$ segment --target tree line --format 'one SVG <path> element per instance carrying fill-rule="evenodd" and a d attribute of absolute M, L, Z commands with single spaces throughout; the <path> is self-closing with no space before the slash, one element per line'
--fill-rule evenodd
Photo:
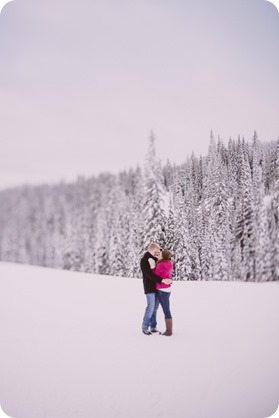
<path fill-rule="evenodd" d="M 211 132 L 207 155 L 197 157 L 193 152 L 182 165 L 168 161 L 164 164 L 156 157 L 155 136 L 151 133 L 144 165 L 115 174 L 105 173 L 87 178 L 80 175 L 74 183 L 60 182 L 54 185 L 42 184 L 38 186 L 25 185 L 0 191 L 0 260 L 5 261 L 37 265 L 99 274 L 129 277 L 141 277 L 139 261 L 150 242 L 155 241 L 163 248 L 170 249 L 173 255 L 175 280 L 223 280 L 268 281 L 279 280 L 279 141 L 261 142 L 256 131 L 248 143 L 244 138 L 230 139 L 226 146 L 220 138 L 216 140 Z"/>

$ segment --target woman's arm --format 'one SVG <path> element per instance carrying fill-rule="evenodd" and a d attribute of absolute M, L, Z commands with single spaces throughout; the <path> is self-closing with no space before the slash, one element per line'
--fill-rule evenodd
<path fill-rule="evenodd" d="M 154 273 L 160 277 L 164 279 L 170 278 L 171 276 L 171 270 L 172 270 L 169 264 L 164 262 L 159 262 L 156 267 Z"/>

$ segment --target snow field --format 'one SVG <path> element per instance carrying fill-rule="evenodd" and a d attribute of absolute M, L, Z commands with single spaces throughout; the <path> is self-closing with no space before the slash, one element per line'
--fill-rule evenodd
<path fill-rule="evenodd" d="M 279 309 L 279 283 L 207 282 L 174 282 L 171 298 L 171 307 L 174 325 L 173 337 L 146 336 L 141 333 L 141 323 L 145 307 L 145 299 L 141 280 L 96 275 L 17 264 L 0 263 L 0 403 L 5 413 L 14 418 L 164 418 L 264 418 L 273 414 L 278 406 L 279 396 L 279 338 L 278 331 Z M 159 307 L 158 316 L 158 328 L 164 330 L 163 312 Z"/>

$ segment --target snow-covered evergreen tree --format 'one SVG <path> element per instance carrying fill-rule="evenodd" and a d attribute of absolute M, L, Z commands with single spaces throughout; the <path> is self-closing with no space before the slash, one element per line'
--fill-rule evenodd
<path fill-rule="evenodd" d="M 108 254 L 109 274 L 119 276 L 124 276 L 128 271 L 127 267 L 129 254 L 128 255 L 127 240 L 128 235 L 127 220 L 127 203 L 124 189 L 120 185 L 119 178 L 116 179 L 110 192 L 108 204 L 110 211 L 110 215 L 107 220 L 109 224 L 109 229 L 108 236 L 109 234 Z"/>
<path fill-rule="evenodd" d="M 174 208 L 173 195 L 173 191 L 169 193 L 169 207 L 167 220 L 166 225 L 165 247 L 167 249 L 173 253 L 174 252 L 174 248 L 175 228 L 175 219 Z"/>
<path fill-rule="evenodd" d="M 136 170 L 133 174 L 130 170 L 129 178 L 131 182 L 130 197 L 129 217 L 128 230 L 128 240 L 127 244 L 128 254 L 127 264 L 128 272 L 128 277 L 134 277 L 138 278 L 143 277 L 140 268 L 140 259 L 145 250 L 143 237 L 144 225 L 143 210 L 144 206 L 142 197 L 144 193 L 144 186 L 143 181 L 142 170 L 138 166 Z"/>
<path fill-rule="evenodd" d="M 192 271 L 191 272 L 191 278 L 197 280 L 201 280 L 201 267 L 199 251 L 200 239 L 199 229 L 200 223 L 199 199 L 199 188 L 198 169 L 199 167 L 194 154 L 192 153 L 191 157 L 188 161 L 187 174 L 185 193 L 185 219 L 189 233 L 189 241 L 191 264 Z"/>
<path fill-rule="evenodd" d="M 175 182 L 176 186 L 174 193 L 174 211 L 175 209 L 174 224 L 173 250 L 174 272 L 174 276 L 175 280 L 191 280 L 194 278 L 193 271 L 193 265 L 191 257 L 190 239 L 189 232 L 187 225 L 185 211 L 185 202 L 182 190 L 181 184 L 182 183 L 176 180 Z M 178 173 L 176 178 L 180 178 L 180 173 Z"/>
<path fill-rule="evenodd" d="M 279 280 L 279 140 L 278 138 L 275 154 L 273 168 L 273 175 L 271 201 L 270 209 L 269 214 L 270 218 L 271 247 L 272 269 L 272 280 Z"/>
<path fill-rule="evenodd" d="M 207 174 L 205 195 L 206 209 L 205 215 L 206 217 L 206 235 L 209 242 L 209 278 L 216 280 L 228 280 L 231 276 L 231 265 L 230 261 L 231 241 L 230 216 L 230 205 L 228 191 L 228 179 L 227 168 L 223 153 L 224 146 L 219 138 L 217 146 L 213 135 L 211 138 L 207 162 Z"/>
<path fill-rule="evenodd" d="M 255 255 L 256 225 L 254 205 L 252 181 L 251 168 L 249 160 L 248 149 L 243 140 L 239 150 L 240 166 L 240 179 L 239 196 L 237 220 L 237 224 L 235 233 L 241 248 L 241 266 L 240 279 L 247 281 L 253 281 L 255 278 Z"/>
<path fill-rule="evenodd" d="M 143 234 L 144 240 L 144 246 L 146 249 L 151 242 L 158 242 L 163 248 L 165 245 L 165 233 L 166 217 L 164 207 L 164 199 L 165 191 L 163 183 L 163 176 L 161 166 L 156 157 L 155 144 L 155 137 L 151 132 L 148 151 L 145 162 L 144 181 L 144 194 L 143 198 L 144 204 L 143 210 L 144 220 L 144 230 Z"/>

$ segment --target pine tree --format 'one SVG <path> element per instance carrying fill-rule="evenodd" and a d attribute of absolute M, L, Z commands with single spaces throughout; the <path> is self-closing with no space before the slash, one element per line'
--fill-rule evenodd
<path fill-rule="evenodd" d="M 143 210 L 144 218 L 144 246 L 146 249 L 151 242 L 158 242 L 160 246 L 165 247 L 165 232 L 166 218 L 164 208 L 164 199 L 165 191 L 163 185 L 163 179 L 161 167 L 156 158 L 155 147 L 155 139 L 152 132 L 149 141 L 149 147 L 146 159 L 144 177 L 144 206 Z"/>
<path fill-rule="evenodd" d="M 219 138 L 217 147 L 214 138 L 211 138 L 208 157 L 208 175 L 206 191 L 205 195 L 207 204 L 207 219 L 206 223 L 207 227 L 207 236 L 209 240 L 210 254 L 210 260 L 209 277 L 215 280 L 229 280 L 231 273 L 230 255 L 231 233 L 230 227 L 229 202 L 228 190 L 227 186 L 228 182 L 227 168 L 225 164 L 225 160 L 222 155 L 223 145 Z"/>
<path fill-rule="evenodd" d="M 253 281 L 255 277 L 255 233 L 255 218 L 253 194 L 251 168 L 249 161 L 248 150 L 243 140 L 240 157 L 241 165 L 240 176 L 239 203 L 239 208 L 236 229 L 236 237 L 240 242 L 242 262 L 241 265 L 241 279 L 247 281 Z"/>
<path fill-rule="evenodd" d="M 109 226 L 110 224 L 109 233 L 108 256 L 109 274 L 119 276 L 125 276 L 127 260 L 128 256 L 127 251 L 127 236 L 128 232 L 126 228 L 127 224 L 126 214 L 127 210 L 126 203 L 126 197 L 123 189 L 120 186 L 118 177 L 111 190 L 109 198 L 108 206 L 110 210 Z"/>
<path fill-rule="evenodd" d="M 200 241 L 198 228 L 200 224 L 199 219 L 199 214 L 198 207 L 199 203 L 198 192 L 198 188 L 199 186 L 197 180 L 197 163 L 194 154 L 192 153 L 191 157 L 188 161 L 186 186 L 185 193 L 185 217 L 189 234 L 190 254 L 192 265 L 192 278 L 196 280 L 201 280 L 201 267 L 199 253 L 199 247 Z"/>
<path fill-rule="evenodd" d="M 166 238 L 165 245 L 166 249 L 167 249 L 173 253 L 174 249 L 175 226 L 174 204 L 173 201 L 173 192 L 172 190 L 169 194 L 169 208 L 167 221 L 166 232 Z"/>
<path fill-rule="evenodd" d="M 272 190 L 271 188 L 272 194 L 271 205 L 269 215 L 270 213 L 270 225 L 271 243 L 272 253 L 271 251 L 272 263 L 272 280 L 279 280 L 279 140 L 278 138 L 275 154 L 274 161 L 274 165 L 272 185 Z"/>
<path fill-rule="evenodd" d="M 189 232 L 187 228 L 185 213 L 185 204 L 181 186 L 179 179 L 181 178 L 181 171 L 175 180 L 176 187 L 174 197 L 175 220 L 174 233 L 173 246 L 174 276 L 175 280 L 192 280 L 193 278 L 191 254 L 190 253 L 190 245 Z"/>
<path fill-rule="evenodd" d="M 272 253 L 272 245 L 269 232 L 268 219 L 268 212 L 263 200 L 261 200 L 259 210 L 259 215 L 257 229 L 257 236 L 255 252 L 255 281 L 268 281 L 272 280 L 272 259 L 271 261 Z"/>

